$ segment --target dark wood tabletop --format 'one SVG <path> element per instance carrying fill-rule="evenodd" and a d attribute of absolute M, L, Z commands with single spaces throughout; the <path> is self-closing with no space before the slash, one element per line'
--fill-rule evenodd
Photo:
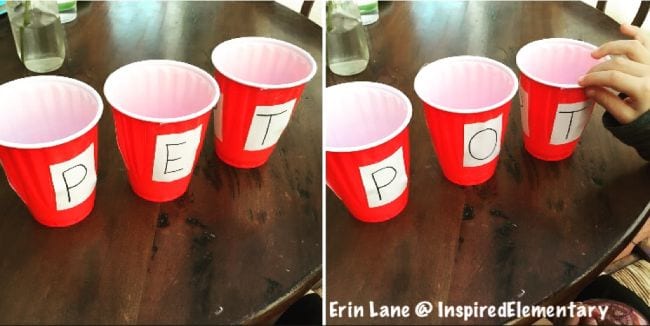
<path fill-rule="evenodd" d="M 112 115 L 107 102 L 100 122 L 97 196 L 94 211 L 78 225 L 61 229 L 46 228 L 33 220 L 26 208 L 8 185 L 3 173 L 0 177 L 0 324 L 44 323 L 105 324 L 215 323 L 219 324 L 263 321 L 278 313 L 321 278 L 321 71 L 319 63 L 319 72 L 307 86 L 293 118 L 267 164 L 257 169 L 243 170 L 227 166 L 215 156 L 212 127 L 207 128 L 206 140 L 187 194 L 172 202 L 157 204 L 141 199 L 131 191 L 124 166 L 116 145 Z M 213 73 L 210 52 L 220 42 L 239 36 L 268 36 L 288 41 L 305 49 L 319 62 L 321 57 L 321 29 L 306 18 L 276 3 L 172 2 L 95 2 L 79 4 L 77 20 L 66 25 L 68 53 L 63 67 L 54 73 L 85 81 L 100 92 L 109 73 L 126 64 L 143 59 L 172 59 L 187 62 Z M 17 57 L 7 15 L 0 17 L 0 84 L 29 74 Z M 158 217 L 166 213 L 168 223 Z"/>
<path fill-rule="evenodd" d="M 495 175 L 487 182 L 479 186 L 463 187 L 450 183 L 443 176 L 426 127 L 421 103 L 413 89 L 414 76 L 423 65 L 443 57 L 466 54 L 485 56 L 503 62 L 516 72 L 515 55 L 524 44 L 541 38 L 564 37 L 583 40 L 598 45 L 620 37 L 617 23 L 596 9 L 577 1 L 572 3 L 552 2 L 416 2 L 380 3 L 379 22 L 367 27 L 372 48 L 369 66 L 362 74 L 343 78 L 327 72 L 327 85 L 357 80 L 382 82 L 402 90 L 413 103 L 414 114 L 410 126 L 411 157 L 410 196 L 406 209 L 394 219 L 381 224 L 367 224 L 355 220 L 331 191 L 327 190 L 327 293 L 327 300 L 362 305 L 366 310 L 364 319 L 328 318 L 330 323 L 467 323 L 457 319 L 440 319 L 436 308 L 428 318 L 417 318 L 412 309 L 420 301 L 442 302 L 448 305 L 497 305 L 506 301 L 519 301 L 523 304 L 558 304 L 567 302 L 614 258 L 648 217 L 650 167 L 635 151 L 616 140 L 601 124 L 602 108 L 596 108 L 574 156 L 559 162 L 545 162 L 534 158 L 523 149 L 518 96 L 513 99 L 506 138 Z M 368 318 L 368 303 L 371 299 L 377 305 L 410 305 L 411 318 Z M 495 323 L 507 320 L 486 318 L 469 322 Z"/>

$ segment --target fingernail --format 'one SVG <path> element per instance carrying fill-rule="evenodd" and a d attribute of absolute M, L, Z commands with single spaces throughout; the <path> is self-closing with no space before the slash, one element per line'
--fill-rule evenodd
<path fill-rule="evenodd" d="M 591 97 L 595 94 L 595 90 L 590 88 L 589 88 L 585 90 L 585 95 L 589 97 Z"/>
<path fill-rule="evenodd" d="M 583 75 L 584 76 L 580 76 L 578 79 L 578 83 L 580 83 L 584 80 L 585 76 Z"/>

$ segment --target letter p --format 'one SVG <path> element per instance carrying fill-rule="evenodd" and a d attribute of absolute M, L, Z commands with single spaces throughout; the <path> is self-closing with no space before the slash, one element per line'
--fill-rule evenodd
<path fill-rule="evenodd" d="M 368 206 L 372 208 L 388 204 L 401 196 L 407 187 L 408 179 L 406 174 L 406 170 L 403 153 L 401 146 L 397 151 L 382 161 L 368 165 L 359 167 L 361 178 L 366 194 Z"/>
<path fill-rule="evenodd" d="M 94 191 L 97 179 L 95 167 L 94 144 L 91 144 L 87 149 L 77 156 L 69 160 L 55 164 L 50 165 L 50 174 L 54 190 L 56 203 L 56 207 L 59 211 L 75 207 L 85 201 Z"/>

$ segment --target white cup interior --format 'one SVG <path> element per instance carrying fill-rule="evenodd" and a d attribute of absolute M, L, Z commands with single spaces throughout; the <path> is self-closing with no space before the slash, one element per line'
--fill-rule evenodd
<path fill-rule="evenodd" d="M 257 37 L 243 37 L 226 41 L 215 47 L 212 53 L 212 63 L 217 70 L 227 77 L 243 84 L 263 88 L 284 88 L 296 86 L 308 82 L 315 74 L 317 67 L 313 58 L 304 50 L 287 42 L 269 38 Z"/>
<path fill-rule="evenodd" d="M 520 49 L 516 58 L 518 68 L 527 76 L 534 80 L 547 85 L 563 88 L 579 88 L 578 82 L 578 78 L 588 72 L 588 71 L 601 60 L 594 59 L 591 54 L 597 47 L 588 43 L 570 39 L 554 38 L 540 40 L 529 43 Z"/>
<path fill-rule="evenodd" d="M 422 100 L 431 106 L 446 111 L 461 113 L 471 113 L 485 111 L 498 107 L 512 99 L 518 87 L 518 83 L 514 72 L 504 65 L 491 59 L 473 56 L 457 56 L 438 60 L 423 67 L 416 76 L 414 84 L 415 91 Z"/>
<path fill-rule="evenodd" d="M 104 93 L 109 103 L 117 110 L 127 115 L 144 121 L 161 122 L 171 122 L 187 120 L 200 115 L 210 110 L 216 105 L 220 92 L 214 78 L 200 68 L 181 62 L 166 60 L 147 60 L 126 65 L 113 72 L 108 78 L 104 86 Z"/>
<path fill-rule="evenodd" d="M 325 131 L 326 148 L 328 151 L 345 152 L 366 149 L 383 143 L 391 139 L 406 128 L 411 118 L 412 112 L 411 104 L 407 97 L 397 89 L 383 84 L 368 82 L 353 82 L 336 85 L 326 88 L 324 113 L 326 122 Z"/>
<path fill-rule="evenodd" d="M 55 146 L 77 138 L 92 128 L 102 116 L 103 104 L 99 95 L 94 89 L 86 84 L 73 79 L 57 76 L 36 76 L 19 79 L 0 85 L 0 144 L 14 148 L 41 148 Z"/>

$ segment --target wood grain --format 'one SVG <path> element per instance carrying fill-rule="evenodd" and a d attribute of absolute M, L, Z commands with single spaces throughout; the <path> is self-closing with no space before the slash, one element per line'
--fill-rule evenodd
<path fill-rule="evenodd" d="M 239 170 L 227 166 L 215 156 L 211 125 L 188 192 L 178 200 L 162 204 L 146 202 L 131 191 L 115 139 L 112 115 L 107 102 L 100 124 L 98 185 L 95 209 L 85 221 L 73 227 L 62 229 L 48 229 L 36 223 L 1 175 L 0 184 L 0 320 L 2 324 L 47 323 L 121 324 L 200 323 L 226 324 L 267 320 L 319 280 L 321 268 L 321 78 L 320 71 L 308 85 L 290 124 L 268 163 L 259 169 Z M 305 49 L 316 59 L 321 58 L 321 29 L 306 18 L 275 3 L 171 2 L 102 2 L 80 3 L 76 21 L 66 25 L 68 52 L 64 66 L 55 73 L 84 81 L 101 92 L 107 75 L 122 65 L 145 59 L 172 59 L 187 62 L 212 73 L 210 54 L 215 45 L 230 38 L 255 35 L 273 37 L 291 42 Z M 17 58 L 6 14 L 0 18 L 0 84 L 29 74 Z M 167 214 L 169 226 L 159 227 L 157 221 L 161 213 Z"/>
<path fill-rule="evenodd" d="M 461 187 L 444 179 L 431 144 L 420 101 L 413 90 L 413 79 L 422 66 L 439 58 L 465 54 L 485 56 L 502 62 L 516 71 L 515 56 L 519 48 L 530 41 L 551 37 L 568 37 L 598 44 L 620 38 L 617 24 L 598 10 L 579 2 L 381 2 L 379 22 L 367 27 L 372 49 L 369 67 L 361 74 L 346 78 L 327 73 L 327 85 L 357 80 L 378 81 L 401 89 L 413 103 L 414 113 L 410 126 L 411 146 L 410 199 L 405 211 L 395 219 L 382 224 L 365 224 L 354 219 L 331 191 L 327 190 L 327 300 L 364 305 L 367 311 L 362 319 L 327 318 L 332 324 L 357 323 L 467 323 L 460 319 L 441 319 L 436 309 L 431 317 L 418 318 L 411 312 L 411 318 L 369 318 L 367 306 L 370 299 L 377 304 L 414 306 L 420 301 L 442 302 L 450 305 L 497 304 L 518 299 L 524 304 L 555 304 L 567 302 L 614 258 L 648 217 L 642 213 L 649 201 L 650 166 L 631 149 L 618 141 L 601 125 L 602 108 L 596 109 L 576 151 L 569 159 L 554 163 L 540 161 L 529 155 L 523 148 L 518 96 L 514 97 L 505 141 L 495 176 L 480 186 Z M 502 323 L 504 318 L 469 320 L 469 322 Z M 473 208 L 473 218 L 462 218 L 465 206 Z"/>

